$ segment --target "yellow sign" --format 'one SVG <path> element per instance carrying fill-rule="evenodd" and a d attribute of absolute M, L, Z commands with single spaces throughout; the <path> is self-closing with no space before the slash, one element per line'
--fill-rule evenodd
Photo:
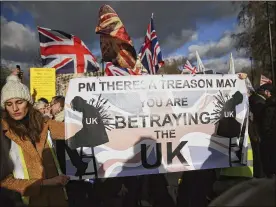
<path fill-rule="evenodd" d="M 56 95 L 56 72 L 55 68 L 30 68 L 30 86 L 31 92 L 35 97 L 35 101 L 42 97 L 46 98 L 49 101 L 51 101 L 52 97 Z"/>

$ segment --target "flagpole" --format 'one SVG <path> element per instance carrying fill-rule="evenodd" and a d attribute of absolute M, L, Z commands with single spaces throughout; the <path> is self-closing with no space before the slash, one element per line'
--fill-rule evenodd
<path fill-rule="evenodd" d="M 254 77 L 253 64 L 253 59 L 254 58 L 250 57 L 251 65 L 251 78 L 252 84 L 254 87 Z"/>
<path fill-rule="evenodd" d="M 106 75 L 105 74 L 104 65 L 104 61 L 105 60 L 101 59 L 102 71 L 102 76 Z"/>
<path fill-rule="evenodd" d="M 270 19 L 269 8 L 268 1 L 266 1 L 266 8 L 267 12 L 268 24 L 269 40 L 270 54 L 271 67 L 272 71 L 272 83 L 275 87 L 276 85 L 275 81 L 276 82 L 274 67 L 273 52 L 272 40 L 271 29 Z"/>

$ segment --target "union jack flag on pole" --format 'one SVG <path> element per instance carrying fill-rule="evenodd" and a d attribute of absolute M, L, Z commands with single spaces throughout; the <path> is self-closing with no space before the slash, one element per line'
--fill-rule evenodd
<path fill-rule="evenodd" d="M 184 69 L 182 71 L 183 74 L 184 70 L 188 71 L 190 74 L 196 74 L 198 72 L 196 67 L 193 67 L 189 61 L 187 60 L 184 66 Z"/>
<path fill-rule="evenodd" d="M 159 68 L 163 66 L 164 64 L 164 62 L 162 56 L 161 50 L 157 37 L 156 32 L 154 28 L 153 19 L 153 13 L 151 19 L 151 20 L 148 26 L 147 31 L 144 42 L 140 50 L 141 56 L 141 61 L 143 65 L 147 70 L 149 74 L 156 74 Z"/>
<path fill-rule="evenodd" d="M 265 84 L 272 84 L 272 81 L 270 79 L 263 75 L 261 75 L 260 82 L 260 86 L 264 85 Z"/>
<path fill-rule="evenodd" d="M 38 27 L 39 38 L 40 42 L 40 49 L 43 67 L 55 68 L 57 74 L 76 73 L 95 72 L 99 70 L 99 65 L 96 60 L 96 59 L 81 39 L 76 36 L 58 30 L 54 30 L 46 28 Z"/>
<path fill-rule="evenodd" d="M 126 68 L 122 68 L 115 66 L 110 62 L 109 61 L 106 65 L 105 70 L 105 75 L 108 76 L 122 76 L 137 75 L 130 69 Z"/>

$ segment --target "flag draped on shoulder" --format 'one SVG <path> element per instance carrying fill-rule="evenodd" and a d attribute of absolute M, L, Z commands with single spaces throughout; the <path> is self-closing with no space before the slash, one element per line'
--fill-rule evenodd
<path fill-rule="evenodd" d="M 150 22 L 148 26 L 144 42 L 140 50 L 141 56 L 141 61 L 143 65 L 147 70 L 149 74 L 156 74 L 159 68 L 163 66 L 164 64 L 164 62 L 162 56 L 161 49 L 159 44 L 154 26 L 153 19 L 153 14 L 150 21 Z"/>
<path fill-rule="evenodd" d="M 138 75 L 131 70 L 132 69 L 125 68 L 121 68 L 114 65 L 110 62 L 109 61 L 106 65 L 105 70 L 105 75 L 108 76 L 123 76 L 136 75 Z"/>
<path fill-rule="evenodd" d="M 102 55 L 102 59 L 106 62 L 112 62 L 115 66 L 124 68 L 128 68 L 133 69 L 136 63 L 137 55 L 130 37 L 127 32 L 122 22 L 116 12 L 108 5 L 103 5 L 99 11 L 99 21 L 97 26 L 95 30 L 96 34 L 100 34 L 100 44 Z"/>
<path fill-rule="evenodd" d="M 81 39 L 74 35 L 68 34 L 62 31 L 49 29 L 48 28 L 38 27 L 39 38 L 40 44 L 40 49 L 43 67 L 55 68 L 57 74 L 80 73 L 91 72 L 95 72 L 99 70 L 99 65 L 96 59 Z"/>

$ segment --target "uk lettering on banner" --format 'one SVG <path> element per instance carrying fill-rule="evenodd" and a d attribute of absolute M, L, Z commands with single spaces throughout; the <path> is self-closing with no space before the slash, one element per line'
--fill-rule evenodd
<path fill-rule="evenodd" d="M 240 80 L 236 75 L 210 75 L 206 74 L 197 76 L 181 75 L 130 76 L 77 78 L 70 80 L 65 102 L 66 142 L 71 149 L 67 156 L 66 161 L 67 174 L 74 179 L 85 179 L 94 177 L 94 170 L 99 178 L 130 176 L 216 168 L 244 165 L 247 143 L 247 126 L 248 104 L 247 90 L 244 80 Z M 77 158 L 89 163 L 87 168 L 79 167 Z M 78 156 L 72 156 L 72 152 L 78 152 Z M 95 159 L 91 159 L 94 154 Z"/>

